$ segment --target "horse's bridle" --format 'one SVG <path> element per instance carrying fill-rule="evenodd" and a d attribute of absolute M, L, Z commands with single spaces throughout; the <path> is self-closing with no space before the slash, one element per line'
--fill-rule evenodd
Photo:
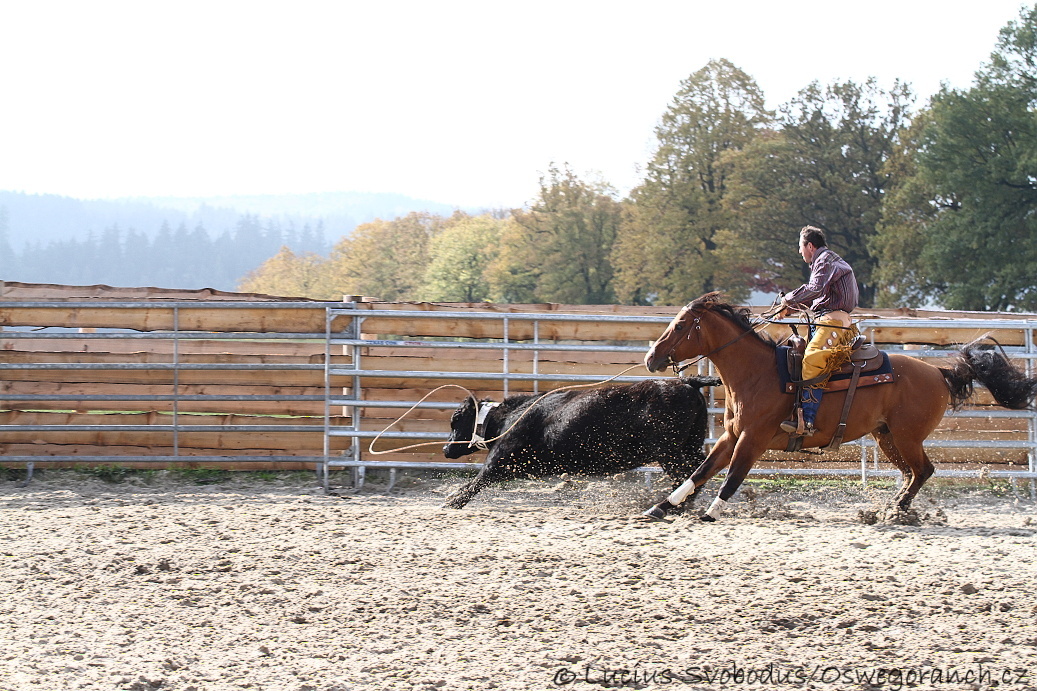
<path fill-rule="evenodd" d="M 743 332 L 734 338 L 712 350 L 707 353 L 697 356 L 688 363 L 682 366 L 677 362 L 673 360 L 673 354 L 676 349 L 682 340 L 689 339 L 695 331 L 701 331 L 700 317 L 697 315 L 691 323 L 694 327 L 694 331 L 691 331 L 685 336 L 677 339 L 666 355 L 666 362 L 673 370 L 675 376 L 679 376 L 684 370 L 711 356 L 733 344 L 750 333 L 756 333 L 757 329 L 756 326 Z M 759 327 L 769 323 L 766 319 L 760 322 Z M 684 308 L 689 310 L 694 314 L 695 312 L 689 305 Z"/>
<path fill-rule="evenodd" d="M 682 340 L 690 339 L 694 331 L 690 331 L 687 335 L 677 338 L 669 350 L 666 355 L 666 363 L 675 369 L 675 374 L 680 374 L 677 370 L 678 363 L 673 360 L 673 353 L 680 344 Z M 695 316 L 693 323 L 695 331 L 701 331 L 700 317 Z M 694 314 L 694 310 L 691 311 L 690 304 L 683 309 L 689 310 Z M 681 326 L 683 329 L 684 324 L 682 319 Z"/>

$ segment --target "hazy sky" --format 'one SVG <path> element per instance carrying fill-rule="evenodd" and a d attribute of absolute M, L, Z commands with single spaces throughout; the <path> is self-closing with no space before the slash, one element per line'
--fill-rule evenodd
<path fill-rule="evenodd" d="M 878 78 L 882 87 L 899 77 L 913 85 L 922 102 L 944 82 L 965 88 L 996 45 L 998 32 L 1029 0 L 873 0 L 867 3 L 801 1 L 501 0 L 182 1 L 0 0 L 0 189 L 94 198 L 360 191 L 393 192 L 464 206 L 517 207 L 535 197 L 539 177 L 551 162 L 568 162 L 581 177 L 598 174 L 624 193 L 639 181 L 638 167 L 653 151 L 655 125 L 683 80 L 714 58 L 727 58 L 756 79 L 774 108 L 812 81 Z"/>

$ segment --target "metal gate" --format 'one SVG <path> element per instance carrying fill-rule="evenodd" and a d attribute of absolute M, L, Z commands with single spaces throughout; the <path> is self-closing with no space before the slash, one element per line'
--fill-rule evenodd
<path fill-rule="evenodd" d="M 541 325 L 552 321 L 655 324 L 659 334 L 672 317 L 541 313 L 446 312 L 357 309 L 356 303 L 347 303 L 341 308 L 328 309 L 326 388 L 325 450 L 333 437 L 348 437 L 351 441 L 348 451 L 341 455 L 327 453 L 319 470 L 322 483 L 328 488 L 330 468 L 353 468 L 353 484 L 362 485 L 367 468 L 389 468 L 391 485 L 399 468 L 446 469 L 477 469 L 482 463 L 381 461 L 366 453 L 364 442 L 376 437 L 412 441 L 435 439 L 446 440 L 447 432 L 437 434 L 364 429 L 364 407 L 410 409 L 417 400 L 364 400 L 365 380 L 374 377 L 432 379 L 458 383 L 475 380 L 499 380 L 506 395 L 512 382 L 532 382 L 534 387 L 544 382 L 594 383 L 614 374 L 602 368 L 601 375 L 542 376 L 535 370 L 539 355 L 550 351 L 631 353 L 640 356 L 647 348 L 643 345 L 624 345 L 546 342 L 540 338 Z M 363 351 L 385 347 L 469 351 L 489 349 L 500 352 L 503 366 L 500 372 L 386 370 L 365 367 Z M 363 337 L 362 323 L 370 317 L 390 317 L 400 320 L 412 319 L 495 320 L 503 338 L 444 341 L 399 338 L 380 340 Z M 929 440 L 926 447 L 948 448 L 1025 449 L 1029 458 L 1026 470 L 994 470 L 988 476 L 1030 480 L 1030 495 L 1037 495 L 1037 412 L 1016 410 L 948 411 L 948 417 L 1001 418 L 1026 418 L 1028 427 L 1026 440 Z M 971 320 L 868 319 L 861 322 L 861 332 L 874 338 L 875 329 L 885 327 L 1006 329 L 1022 331 L 1022 345 L 1008 348 L 1008 355 L 1033 375 L 1037 350 L 1034 343 L 1035 320 L 986 319 Z M 827 468 L 754 469 L 753 473 L 809 475 L 854 475 L 866 482 L 869 477 L 899 476 L 899 471 L 879 468 L 879 451 L 873 438 L 866 437 L 846 445 L 860 448 L 860 469 Z M 946 349 L 915 350 L 882 344 L 884 351 L 917 357 L 936 358 L 952 356 L 955 350 Z M 509 373 L 509 355 L 521 351 L 532 351 L 534 370 L 530 373 Z M 521 321 L 532 325 L 532 338 L 518 341 L 510 337 L 511 326 Z M 351 356 L 348 367 L 331 367 L 331 348 L 345 348 Z M 707 445 L 717 441 L 716 416 L 721 413 L 710 392 L 710 432 Z M 350 425 L 332 426 L 331 409 L 340 406 L 350 411 Z M 348 332 L 333 333 L 330 325 L 337 316 L 354 315 Z M 350 396 L 336 395 L 332 382 L 344 378 L 349 381 Z M 937 476 L 977 476 L 976 470 L 937 470 Z M 614 382 L 637 382 L 658 375 L 623 375 Z M 457 404 L 424 402 L 417 407 L 451 409 Z M 701 374 L 713 374 L 712 363 L 700 363 Z M 658 467 L 644 467 L 637 470 L 646 473 L 662 473 Z"/>

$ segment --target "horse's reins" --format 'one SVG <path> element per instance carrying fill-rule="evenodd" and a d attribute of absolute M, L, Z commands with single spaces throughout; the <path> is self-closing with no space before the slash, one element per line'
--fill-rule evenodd
<path fill-rule="evenodd" d="M 673 360 L 672 355 L 682 340 L 690 339 L 694 332 L 689 332 L 683 339 L 679 339 L 671 348 L 667 354 L 667 362 L 671 367 L 675 375 L 678 376 L 685 370 L 701 361 L 721 351 L 751 333 L 757 333 L 764 325 L 772 323 L 765 319 L 753 326 L 750 330 L 744 331 L 733 339 L 714 349 L 704 354 L 697 356 L 689 362 L 683 366 Z M 700 317 L 696 316 L 693 321 L 694 331 L 701 331 Z"/>
<path fill-rule="evenodd" d="M 635 368 L 643 366 L 642 364 L 635 364 L 602 381 L 570 385 L 554 389 L 541 395 L 527 407 L 509 427 L 498 435 L 490 439 L 483 439 L 479 429 L 489 410 L 483 413 L 479 401 L 471 391 L 462 386 L 455 384 L 446 384 L 438 387 L 429 392 L 374 437 L 369 444 L 368 452 L 374 455 L 381 455 L 428 446 L 435 446 L 457 444 L 475 445 L 479 448 L 484 450 L 492 443 L 500 439 L 518 424 L 521 419 L 549 395 L 572 389 L 593 387 L 607 383 Z M 373 448 L 374 444 L 391 428 L 402 420 L 430 396 L 439 390 L 450 387 L 458 388 L 466 392 L 467 396 L 472 399 L 476 407 L 476 419 L 471 439 L 442 442 L 425 442 L 376 452 Z M 482 422 L 479 415 L 483 417 Z"/>
<path fill-rule="evenodd" d="M 808 321 L 788 323 L 774 320 L 774 316 L 781 310 L 781 305 L 776 308 L 765 312 L 757 318 L 759 320 L 748 330 L 744 331 L 733 339 L 702 355 L 697 356 L 685 365 L 681 365 L 673 360 L 672 355 L 682 340 L 691 338 L 693 332 L 689 332 L 683 339 L 678 339 L 667 355 L 667 361 L 673 370 L 674 374 L 679 376 L 683 371 L 733 344 L 750 333 L 758 333 L 767 325 L 776 325 L 780 324 L 788 326 L 796 333 L 795 327 L 799 325 L 811 327 L 817 322 L 810 310 L 800 310 L 807 315 Z M 700 317 L 696 316 L 692 322 L 695 331 L 701 331 Z M 828 328 L 848 330 L 854 328 L 852 324 L 848 327 L 833 324 L 825 326 Z"/>
<path fill-rule="evenodd" d="M 799 335 L 794 328 L 798 326 L 813 327 L 817 322 L 814 312 L 808 309 L 797 310 L 807 315 L 807 322 L 779 322 L 774 319 L 775 315 L 782 310 L 782 305 L 779 305 L 766 311 L 756 317 L 759 321 L 750 329 L 739 334 L 719 347 L 714 349 L 703 355 L 696 356 L 694 360 L 684 365 L 673 361 L 673 354 L 682 339 L 678 338 L 665 358 L 673 369 L 673 374 L 679 376 L 681 372 L 698 363 L 711 355 L 715 355 L 745 336 L 762 331 L 765 326 L 770 324 L 787 326 L 792 329 L 792 333 Z M 846 327 L 835 324 L 826 324 L 824 328 L 833 329 L 853 329 L 854 325 Z M 700 317 L 696 316 L 693 323 L 697 332 L 703 328 L 699 324 Z M 693 334 L 690 333 L 683 338 L 691 338 Z"/>

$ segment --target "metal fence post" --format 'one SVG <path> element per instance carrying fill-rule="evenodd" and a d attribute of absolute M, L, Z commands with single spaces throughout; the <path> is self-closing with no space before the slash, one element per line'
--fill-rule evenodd
<path fill-rule="evenodd" d="M 180 364 L 179 359 L 179 306 L 173 306 L 173 399 L 172 403 L 173 413 L 173 455 L 179 458 L 179 398 L 180 394 L 179 383 Z"/>

